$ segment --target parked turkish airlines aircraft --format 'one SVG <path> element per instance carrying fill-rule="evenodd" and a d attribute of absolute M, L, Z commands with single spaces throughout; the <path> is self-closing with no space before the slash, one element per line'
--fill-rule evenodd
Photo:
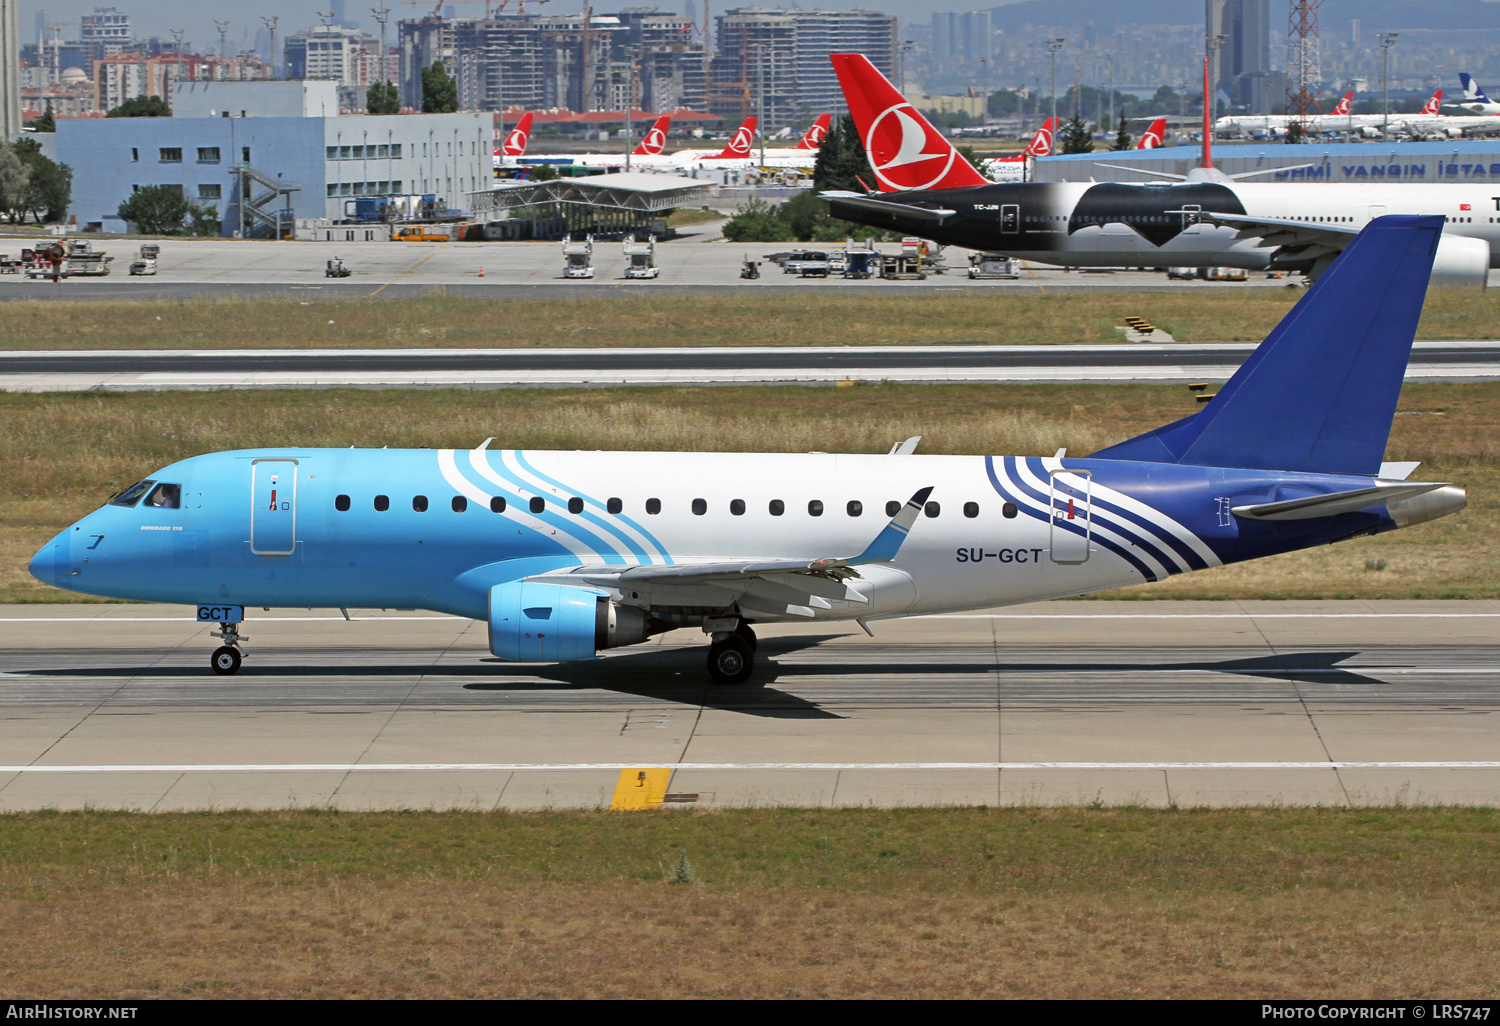
<path fill-rule="evenodd" d="M 533 113 L 526 112 L 517 124 L 506 137 L 500 149 L 494 150 L 494 163 L 497 168 L 508 162 L 514 162 L 525 154 L 533 121 Z"/>
<path fill-rule="evenodd" d="M 1500 245 L 1500 217 L 1492 186 L 1445 184 L 1338 185 L 1247 182 L 1243 179 L 1284 169 L 1276 168 L 1230 176 L 1212 167 L 1211 134 L 1205 131 L 1202 166 L 1186 176 L 1123 166 L 1119 169 L 1170 180 L 1162 183 L 1069 182 L 992 183 L 976 172 L 861 54 L 835 54 L 832 59 L 872 167 L 879 193 L 825 192 L 833 216 L 942 243 L 1061 265 L 1102 267 L 1215 266 L 1301 271 L 1315 280 L 1370 220 L 1387 213 L 1442 214 L 1446 222 L 1433 269 L 1433 282 L 1484 288 L 1495 247 Z"/>
<path fill-rule="evenodd" d="M 1166 119 L 1162 117 L 1156 119 L 1141 136 L 1134 148 L 1140 150 L 1159 148 L 1163 145 L 1166 127 Z"/>
<path fill-rule="evenodd" d="M 644 135 L 641 142 L 632 152 L 632 156 L 655 156 L 661 154 L 666 145 L 671 119 L 670 115 L 663 115 L 656 122 Z"/>
<path fill-rule="evenodd" d="M 831 125 L 831 113 L 823 113 L 809 128 L 794 149 L 815 151 L 819 148 Z"/>
<path fill-rule="evenodd" d="M 1367 138 L 1382 138 L 1387 129 L 1393 134 L 1420 136 L 1440 135 L 1450 138 L 1500 131 L 1500 119 L 1489 115 L 1471 116 L 1445 116 L 1440 113 L 1442 92 L 1439 88 L 1417 113 L 1367 114 L 1357 115 L 1348 113 L 1348 102 L 1340 103 L 1345 112 L 1299 118 L 1287 115 L 1243 115 L 1220 118 L 1215 123 L 1215 131 L 1222 134 L 1233 131 L 1266 131 L 1276 136 L 1283 135 L 1292 121 L 1301 121 L 1312 133 L 1356 133 Z"/>
<path fill-rule="evenodd" d="M 1411 526 L 1463 509 L 1466 493 L 1454 484 L 1405 480 L 1413 467 L 1382 462 L 1443 222 L 1438 216 L 1375 219 L 1201 411 L 1088 456 L 914 456 L 914 439 L 888 454 L 528 451 L 482 444 L 471 450 L 266 448 L 200 455 L 162 467 L 60 533 L 29 562 L 34 577 L 74 592 L 128 600 L 192 604 L 224 643 L 209 658 L 215 674 L 240 670 L 246 608 L 419 608 L 482 621 L 494 656 L 524 664 L 586 659 L 678 627 L 708 635 L 707 674 L 718 684 L 742 684 L 753 676 L 757 624 L 879 621 L 1079 595 Z M 921 163 L 919 139 L 905 167 Z"/>
<path fill-rule="evenodd" d="M 1023 181 L 1027 176 L 1030 161 L 1038 157 L 1050 156 L 1053 151 L 1056 131 L 1060 118 L 1047 118 L 1020 153 L 1008 156 L 992 158 L 984 163 L 983 171 L 992 181 Z"/>

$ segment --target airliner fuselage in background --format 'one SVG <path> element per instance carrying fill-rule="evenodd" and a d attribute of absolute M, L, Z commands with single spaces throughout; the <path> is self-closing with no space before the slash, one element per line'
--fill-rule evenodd
<path fill-rule="evenodd" d="M 1467 184 L 1307 185 L 1242 181 L 1261 172 L 1230 176 L 1212 168 L 1206 131 L 1202 167 L 1187 175 L 1123 168 L 1176 181 L 1139 183 L 1094 182 L 992 183 L 979 174 L 862 54 L 834 54 L 831 58 L 868 157 L 879 193 L 823 192 L 835 217 L 954 245 L 1061 265 L 1082 267 L 1215 266 L 1301 271 L 1316 279 L 1370 220 L 1387 214 L 1442 215 L 1443 233 L 1431 273 L 1434 284 L 1485 287 L 1490 266 L 1500 266 L 1500 187 Z"/>

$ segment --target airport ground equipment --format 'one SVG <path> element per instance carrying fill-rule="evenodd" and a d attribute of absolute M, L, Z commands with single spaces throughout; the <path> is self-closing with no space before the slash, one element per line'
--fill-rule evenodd
<path fill-rule="evenodd" d="M 1018 279 L 1020 275 L 1017 261 L 1005 254 L 989 252 L 970 253 L 968 275 L 969 279 Z"/>
<path fill-rule="evenodd" d="M 1445 222 L 1442 215 L 1376 217 L 1200 410 L 1088 455 L 918 455 L 912 440 L 885 454 L 664 452 L 491 449 L 492 438 L 466 449 L 257 448 L 197 455 L 165 466 L 62 530 L 33 556 L 29 571 L 44 583 L 99 597 L 197 605 L 199 620 L 236 639 L 245 608 L 419 608 L 484 623 L 493 656 L 527 662 L 579 660 L 683 626 L 708 635 L 708 674 L 717 684 L 744 684 L 753 674 L 756 624 L 874 624 L 883 619 L 981 609 L 1093 593 L 1413 526 L 1463 510 L 1467 496 L 1457 484 L 1409 479 L 1415 464 L 1385 462 L 1390 432 Z M 233 672 L 238 645 L 215 653 L 214 673 Z"/>
<path fill-rule="evenodd" d="M 160 252 L 160 246 L 155 243 L 146 243 L 141 245 L 137 259 L 133 260 L 129 267 L 129 274 L 133 276 L 153 276 L 157 274 L 158 268 L 158 259 Z"/>
<path fill-rule="evenodd" d="M 23 266 L 23 261 L 18 257 L 12 257 L 7 254 L 0 254 L 0 274 L 20 274 Z"/>
<path fill-rule="evenodd" d="M 644 243 L 635 241 L 635 236 L 627 236 L 623 244 L 623 250 L 626 260 L 625 278 L 634 279 L 649 279 L 659 277 L 660 269 L 654 262 L 655 237 L 648 235 Z"/>
<path fill-rule="evenodd" d="M 343 278 L 351 276 L 351 272 L 340 257 L 333 257 L 326 262 L 325 273 L 325 277 L 332 278 Z"/>
<path fill-rule="evenodd" d="M 392 236 L 392 241 L 403 242 L 446 242 L 454 240 L 455 235 L 453 226 L 449 225 L 427 224 L 405 225 L 396 227 Z"/>
<path fill-rule="evenodd" d="M 793 251 L 783 264 L 783 273 L 795 274 L 801 277 L 827 277 L 830 272 L 829 254 L 824 251 L 809 250 Z"/>
<path fill-rule="evenodd" d="M 886 254 L 881 257 L 880 277 L 890 280 L 925 280 L 927 272 L 924 266 L 926 248 L 924 240 L 913 238 L 903 238 L 900 251 L 894 254 Z"/>
<path fill-rule="evenodd" d="M 866 239 L 858 242 L 846 237 L 841 275 L 846 279 L 867 280 L 878 272 L 881 257 L 872 240 Z"/>
<path fill-rule="evenodd" d="M 32 257 L 25 265 L 25 275 L 30 278 L 59 278 L 93 276 L 107 276 L 114 258 L 101 251 L 94 250 L 91 242 L 87 240 L 71 240 L 66 242 L 60 241 L 33 251 L 22 251 L 34 253 Z"/>
<path fill-rule="evenodd" d="M 562 250 L 565 261 L 563 277 L 569 279 L 578 279 L 593 278 L 595 272 L 592 264 L 593 236 L 588 234 L 582 242 L 575 242 L 570 235 L 565 237 L 562 243 Z"/>
<path fill-rule="evenodd" d="M 743 279 L 759 279 L 761 275 L 759 269 L 761 263 L 747 256 L 743 259 L 739 276 Z"/>

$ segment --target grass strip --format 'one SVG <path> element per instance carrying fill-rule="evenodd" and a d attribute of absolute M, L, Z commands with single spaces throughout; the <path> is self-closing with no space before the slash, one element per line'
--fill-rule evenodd
<path fill-rule="evenodd" d="M 1260 341 L 1302 294 L 1301 290 L 1276 288 L 1036 293 L 1028 290 L 953 290 L 938 294 L 882 290 L 877 286 L 866 290 L 756 293 L 753 287 L 728 295 L 656 296 L 638 293 L 541 300 L 483 300 L 449 297 L 438 289 L 425 298 L 404 301 L 253 299 L 7 301 L 0 347 L 5 349 L 614 346 L 953 344 L 964 343 L 1121 343 L 1117 327 L 1127 315 L 1142 316 L 1182 341 Z M 1439 289 L 1429 294 L 1417 337 L 1427 339 L 1491 338 L 1500 319 L 1500 293 Z"/>
<path fill-rule="evenodd" d="M 895 441 L 922 434 L 922 453 L 1050 454 L 1061 446 L 1080 456 L 1195 410 L 1189 390 L 1170 386 L 1059 385 L 1007 386 L 862 385 L 850 388 L 696 388 L 463 391 L 349 391 L 0 395 L 0 471 L 13 486 L 0 495 L 0 602 L 68 601 L 69 594 L 37 583 L 26 571 L 27 560 L 52 535 L 127 485 L 167 464 L 201 452 L 273 446 L 471 447 L 494 435 L 496 448 L 807 452 L 887 452 Z M 1394 423 L 1388 459 L 1424 460 L 1416 479 L 1454 481 L 1469 487 L 1470 509 L 1439 521 L 1391 534 L 1202 572 L 1108 595 L 1137 598 L 1500 598 L 1500 489 L 1500 383 L 1408 385 Z"/>
<path fill-rule="evenodd" d="M 1487 809 L 966 809 L 476 813 L 235 812 L 194 814 L 41 813 L 0 816 L 0 983 L 9 993 L 85 997 L 497 997 L 990 997 L 1486 997 L 1500 981 L 1500 814 Z M 676 885 L 684 858 L 695 882 Z"/>

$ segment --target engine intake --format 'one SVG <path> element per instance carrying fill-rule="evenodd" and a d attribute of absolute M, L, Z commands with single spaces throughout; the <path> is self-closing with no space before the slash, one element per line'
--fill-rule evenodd
<path fill-rule="evenodd" d="M 603 591 L 545 583 L 511 582 L 489 589 L 489 639 L 491 652 L 501 659 L 529 662 L 555 662 L 592 659 L 597 650 L 638 643 L 666 627 L 656 627 L 646 611 L 611 601 Z"/>

